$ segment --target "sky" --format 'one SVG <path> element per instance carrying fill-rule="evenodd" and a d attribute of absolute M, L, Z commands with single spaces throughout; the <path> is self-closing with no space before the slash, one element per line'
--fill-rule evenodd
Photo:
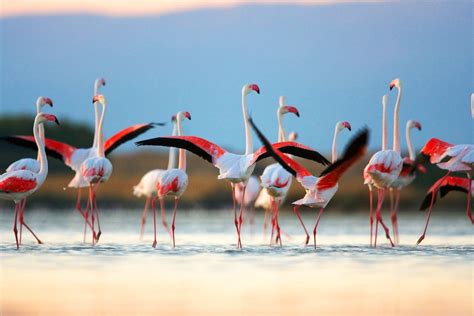
<path fill-rule="evenodd" d="M 93 82 L 96 77 L 104 77 L 108 84 L 102 91 L 109 99 L 104 131 L 108 136 L 129 125 L 150 121 L 165 121 L 178 110 L 190 110 L 193 120 L 184 125 L 185 133 L 201 136 L 228 148 L 243 152 L 245 141 L 240 103 L 242 84 L 255 83 L 261 87 L 261 94 L 247 96 L 248 111 L 264 132 L 271 138 L 276 138 L 276 115 L 278 96 L 285 95 L 288 103 L 299 108 L 301 118 L 285 116 L 286 131 L 298 131 L 300 141 L 324 152 L 329 152 L 335 123 L 340 120 L 349 121 L 355 130 L 367 125 L 372 129 L 371 149 L 380 149 L 381 129 L 381 99 L 383 94 L 389 94 L 388 122 L 390 140 L 396 91 L 388 91 L 389 82 L 396 77 L 401 78 L 403 93 L 400 111 L 402 147 L 405 148 L 404 123 L 411 118 L 421 122 L 423 131 L 413 133 L 414 144 L 419 148 L 430 137 L 438 137 L 453 143 L 473 143 L 473 125 L 470 113 L 470 94 L 474 91 L 472 1 L 413 1 L 367 2 L 349 1 L 294 5 L 265 1 L 249 4 L 239 1 L 229 1 L 223 6 L 218 6 L 212 1 L 181 1 L 178 9 L 165 0 L 161 11 L 147 1 L 134 0 L 136 11 L 129 11 L 124 0 L 116 2 L 107 9 L 94 3 L 111 4 L 107 1 L 69 1 L 70 8 L 60 9 L 58 1 L 42 1 L 42 7 L 33 6 L 34 0 L 3 1 L 0 22 L 1 53 L 0 58 L 0 114 L 33 113 L 35 99 L 40 95 L 50 96 L 55 102 L 54 113 L 62 117 L 92 124 L 93 110 L 91 103 Z M 148 133 L 144 138 L 170 134 L 170 127 L 163 127 Z M 339 149 L 348 140 L 349 132 L 341 135 Z M 130 143 L 124 150 L 135 149 Z"/>

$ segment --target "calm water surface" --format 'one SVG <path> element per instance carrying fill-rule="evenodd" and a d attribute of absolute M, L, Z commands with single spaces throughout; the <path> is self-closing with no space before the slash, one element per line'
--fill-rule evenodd
<path fill-rule="evenodd" d="M 457 211 L 448 217 L 434 212 L 427 237 L 420 247 L 414 246 L 423 227 L 425 213 L 413 212 L 400 215 L 401 246 L 393 248 L 389 246 L 383 234 L 379 236 L 380 248 L 369 248 L 368 220 L 366 216 L 330 211 L 323 216 L 318 233 L 318 251 L 303 245 L 304 236 L 296 218 L 292 213 L 282 215 L 283 247 L 268 246 L 269 235 L 264 238 L 262 227 L 263 217 L 258 213 L 253 226 L 246 223 L 242 235 L 244 250 L 235 248 L 236 237 L 231 210 L 213 211 L 196 210 L 178 212 L 176 228 L 177 247 L 173 250 L 168 234 L 158 221 L 158 248 L 152 249 L 153 223 L 149 215 L 144 240 L 139 239 L 140 209 L 134 210 L 104 210 L 101 216 L 102 234 L 100 243 L 95 246 L 82 242 L 83 227 L 80 216 L 71 210 L 52 212 L 45 210 L 26 210 L 26 220 L 43 241 L 44 245 L 36 245 L 24 230 L 24 244 L 19 252 L 15 248 L 12 226 L 13 212 L 5 209 L 0 213 L 1 289 L 1 306 L 3 314 L 167 314 L 178 315 L 221 314 L 302 314 L 413 315 L 427 314 L 436 315 L 472 315 L 474 298 L 473 228 L 463 213 Z M 316 213 L 308 210 L 304 215 L 305 223 L 312 229 Z"/>

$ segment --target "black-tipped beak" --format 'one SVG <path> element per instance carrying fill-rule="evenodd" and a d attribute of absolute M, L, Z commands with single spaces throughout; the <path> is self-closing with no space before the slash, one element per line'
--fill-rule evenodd
<path fill-rule="evenodd" d="M 98 102 L 99 101 L 99 97 L 98 96 L 94 96 L 92 100 L 92 103 Z"/>
<path fill-rule="evenodd" d="M 56 118 L 55 119 L 55 123 L 59 126 L 60 126 L 59 120 Z"/>

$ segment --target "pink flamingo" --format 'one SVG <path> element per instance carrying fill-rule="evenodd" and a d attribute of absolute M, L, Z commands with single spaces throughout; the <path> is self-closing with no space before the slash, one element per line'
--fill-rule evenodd
<path fill-rule="evenodd" d="M 85 220 L 84 231 L 86 231 L 89 212 L 89 208 L 90 206 L 91 216 L 91 230 L 93 235 L 92 244 L 99 240 L 101 234 L 99 212 L 96 201 L 96 192 L 99 184 L 107 181 L 111 175 L 113 168 L 111 162 L 106 158 L 104 153 L 103 128 L 103 124 L 107 106 L 105 96 L 103 95 L 98 95 L 93 98 L 94 103 L 99 102 L 102 106 L 102 111 L 98 127 L 98 131 L 96 155 L 86 159 L 81 165 L 81 174 L 85 181 L 89 184 L 89 207 L 85 210 Z M 94 219 L 95 221 L 94 213 L 96 214 L 98 229 L 97 235 L 95 234 L 94 225 Z"/>
<path fill-rule="evenodd" d="M 29 170 L 33 172 L 38 173 L 40 168 L 40 154 L 38 151 L 37 159 L 28 158 L 24 158 L 16 161 L 11 164 L 7 167 L 6 171 L 9 172 L 20 170 Z M 53 103 L 51 99 L 46 97 L 41 96 L 37 98 L 36 105 L 36 114 L 39 114 L 41 112 L 41 108 L 46 105 L 53 106 Z M 19 215 L 20 227 L 19 243 L 21 244 L 22 240 L 22 229 L 24 225 L 24 219 L 22 211 Z M 44 134 L 44 127 L 41 123 L 38 128 L 39 128 L 39 135 L 43 142 L 43 144 L 45 139 Z M 26 204 L 26 197 L 22 202 L 21 208 L 24 209 Z M 38 239 L 37 239 L 38 243 L 42 242 Z"/>
<path fill-rule="evenodd" d="M 397 215 L 400 193 L 402 189 L 412 183 L 416 177 L 416 173 L 415 172 L 417 169 L 422 172 L 426 172 L 424 168 L 421 164 L 415 166 L 415 161 L 416 157 L 411 138 L 411 129 L 415 128 L 421 131 L 422 128 L 420 123 L 410 119 L 406 124 L 406 138 L 409 156 L 404 158 L 403 159 L 403 165 L 399 177 L 389 185 L 390 195 L 390 201 L 391 217 L 392 227 L 394 234 L 394 243 L 399 245 L 399 237 Z M 394 197 L 394 190 L 395 192 L 395 200 Z"/>
<path fill-rule="evenodd" d="M 143 237 L 144 231 L 144 226 L 145 226 L 148 207 L 152 199 L 157 193 L 157 184 L 163 172 L 167 170 L 176 167 L 176 154 L 175 148 L 170 147 L 169 152 L 169 156 L 168 165 L 167 169 L 155 169 L 151 170 L 144 175 L 141 179 L 139 183 L 133 187 L 133 194 L 138 197 L 146 196 L 146 200 L 141 220 L 140 239 L 144 238 Z M 175 136 L 177 132 L 176 129 L 176 117 L 174 114 L 171 119 L 173 127 L 172 132 L 172 136 Z M 161 219 L 164 225 L 164 218 Z"/>
<path fill-rule="evenodd" d="M 429 158 L 431 164 L 435 164 L 442 169 L 447 170 L 447 173 L 432 186 L 428 192 L 432 193 L 437 191 L 439 186 L 448 178 L 451 172 L 465 172 L 467 176 L 468 192 L 471 192 L 471 177 L 470 172 L 474 166 L 474 145 L 468 144 L 453 145 L 435 138 L 431 138 L 424 146 L 421 151 L 418 161 L 422 161 Z M 417 242 L 418 246 L 425 237 L 433 206 L 435 202 L 436 194 L 431 194 L 431 201 L 423 232 Z M 474 220 L 471 209 L 471 195 L 468 194 L 468 203 L 466 213 L 472 224 L 474 224 Z M 447 157 L 448 161 L 443 162 Z"/>
<path fill-rule="evenodd" d="M 59 125 L 57 118 L 53 115 L 43 113 L 39 112 L 34 119 L 33 132 L 39 153 L 39 161 L 40 167 L 38 172 L 25 169 L 6 172 L 0 176 L 0 198 L 6 200 L 11 200 L 15 202 L 15 210 L 13 231 L 15 236 L 17 250 L 19 246 L 17 223 L 17 218 L 22 216 L 24 209 L 24 204 L 20 202 L 25 199 L 39 189 L 46 179 L 48 171 L 48 164 L 43 141 L 40 136 L 39 131 L 39 125 L 42 125 L 46 121 L 52 121 Z M 30 232 L 34 236 L 38 243 L 42 243 L 26 223 L 22 223 Z"/>
<path fill-rule="evenodd" d="M 399 176 L 402 169 L 403 163 L 400 153 L 399 126 L 399 111 L 401 96 L 401 83 L 399 79 L 393 79 L 390 84 L 390 91 L 395 87 L 398 89 L 398 94 L 394 111 L 394 122 L 393 149 L 391 150 L 387 149 L 376 152 L 371 158 L 366 168 L 366 172 L 370 177 L 373 184 L 377 189 L 377 205 L 375 213 L 376 219 L 376 225 L 374 246 L 376 247 L 378 230 L 378 224 L 380 223 L 385 231 L 386 236 L 392 246 L 395 246 L 390 236 L 388 227 L 384 223 L 381 213 L 381 209 L 386 191 L 389 185 L 395 181 Z M 373 220 L 371 218 L 371 233 Z M 382 132 L 386 134 L 386 129 Z M 384 134 L 383 139 L 386 137 Z M 369 216 L 372 218 L 372 214 Z"/>
<path fill-rule="evenodd" d="M 333 145 L 334 162 L 321 173 L 320 177 L 313 176 L 310 172 L 294 160 L 284 154 L 269 142 L 255 125 L 252 120 L 249 121 L 267 150 L 274 158 L 279 163 L 289 172 L 294 175 L 297 181 L 302 185 L 306 192 L 305 196 L 301 199 L 294 202 L 295 208 L 299 208 L 302 204 L 312 208 L 319 207 L 320 209 L 313 232 L 314 242 L 314 246 L 316 250 L 316 239 L 317 229 L 322 213 L 337 191 L 339 178 L 366 153 L 369 134 L 369 130 L 365 128 L 356 134 L 347 145 L 341 158 L 337 158 L 337 149 Z M 337 126 L 334 139 L 337 139 L 338 130 Z M 302 220 L 301 222 L 308 237 L 306 228 Z M 276 225 L 278 234 L 279 227 L 277 221 Z M 342 122 L 336 124 L 341 126 Z"/>
<path fill-rule="evenodd" d="M 190 151 L 211 163 L 218 169 L 220 173 L 217 179 L 225 179 L 231 183 L 233 203 L 234 207 L 234 224 L 236 228 L 238 240 L 237 245 L 240 249 L 242 246 L 240 234 L 240 230 L 243 220 L 243 209 L 244 203 L 241 203 L 240 213 L 238 217 L 237 214 L 235 197 L 235 185 L 242 182 L 244 186 L 243 191 L 242 198 L 245 198 L 245 191 L 248 180 L 254 170 L 256 162 L 269 156 L 264 147 L 257 151 L 253 152 L 252 140 L 250 128 L 247 118 L 246 103 L 246 96 L 253 91 L 259 93 L 261 89 L 255 84 L 248 84 L 243 86 L 242 91 L 242 110 L 245 127 L 246 137 L 246 147 L 245 154 L 236 154 L 228 152 L 219 146 L 203 138 L 191 136 L 159 137 L 142 141 L 135 143 L 139 146 L 146 145 L 177 147 Z M 314 160 L 323 163 L 328 163 L 326 159 L 317 152 L 308 147 L 295 143 L 285 142 L 276 145 L 281 151 Z"/>
<path fill-rule="evenodd" d="M 179 149 L 179 157 L 178 168 L 170 168 L 161 173 L 161 174 L 156 185 L 157 195 L 152 202 L 152 206 L 154 214 L 154 241 L 152 245 L 155 248 L 157 243 L 156 234 L 156 200 L 159 199 L 160 203 L 163 225 L 169 230 L 168 226 L 166 223 L 165 218 L 164 197 L 168 195 L 173 196 L 175 201 L 174 206 L 171 229 L 173 248 L 175 247 L 175 222 L 177 207 L 181 196 L 187 188 L 188 182 L 188 177 L 186 173 L 186 154 L 184 149 Z M 182 130 L 181 123 L 185 118 L 191 121 L 191 116 L 189 112 L 185 112 L 179 111 L 176 116 L 177 132 L 177 136 L 182 136 Z"/>
<path fill-rule="evenodd" d="M 270 205 L 272 228 L 272 237 L 275 227 L 276 217 L 278 217 L 279 208 L 287 194 L 292 182 L 292 175 L 285 170 L 278 163 L 274 163 L 265 168 L 261 176 L 262 186 L 264 189 L 260 194 L 262 197 L 259 202 L 261 204 L 266 205 L 264 204 Z M 299 112 L 297 108 L 293 106 L 286 105 L 285 98 L 284 96 L 280 96 L 279 101 L 279 107 L 277 110 L 278 134 L 278 142 L 286 142 L 286 134 L 283 125 L 283 114 L 292 113 L 298 117 L 299 117 Z M 270 244 L 274 238 L 271 237 Z M 264 201 L 265 197 L 268 201 Z"/>

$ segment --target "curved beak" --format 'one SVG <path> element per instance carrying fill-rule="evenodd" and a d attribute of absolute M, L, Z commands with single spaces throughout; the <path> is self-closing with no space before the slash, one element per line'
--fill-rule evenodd
<path fill-rule="evenodd" d="M 191 114 L 189 112 L 185 112 L 184 115 L 184 117 L 188 119 L 189 120 L 191 120 Z"/>
<path fill-rule="evenodd" d="M 98 102 L 99 100 L 99 96 L 97 95 L 96 94 L 93 98 L 92 103 Z"/>
<path fill-rule="evenodd" d="M 293 106 L 286 106 L 286 108 L 287 112 L 292 113 L 294 113 L 297 117 L 301 117 L 300 116 L 299 112 L 297 108 Z"/>
<path fill-rule="evenodd" d="M 51 107 L 53 107 L 53 101 L 49 98 L 45 98 L 45 104 L 47 104 Z"/>
<path fill-rule="evenodd" d="M 260 90 L 258 85 L 256 84 L 252 84 L 248 86 L 250 87 L 249 88 L 254 91 L 258 94 L 260 94 Z"/>
<path fill-rule="evenodd" d="M 351 131 L 351 127 L 350 123 L 346 121 L 347 122 L 343 122 L 342 125 L 350 131 Z"/>
<path fill-rule="evenodd" d="M 420 123 L 419 122 L 415 122 L 415 126 L 420 132 L 422 129 L 422 127 Z"/>

